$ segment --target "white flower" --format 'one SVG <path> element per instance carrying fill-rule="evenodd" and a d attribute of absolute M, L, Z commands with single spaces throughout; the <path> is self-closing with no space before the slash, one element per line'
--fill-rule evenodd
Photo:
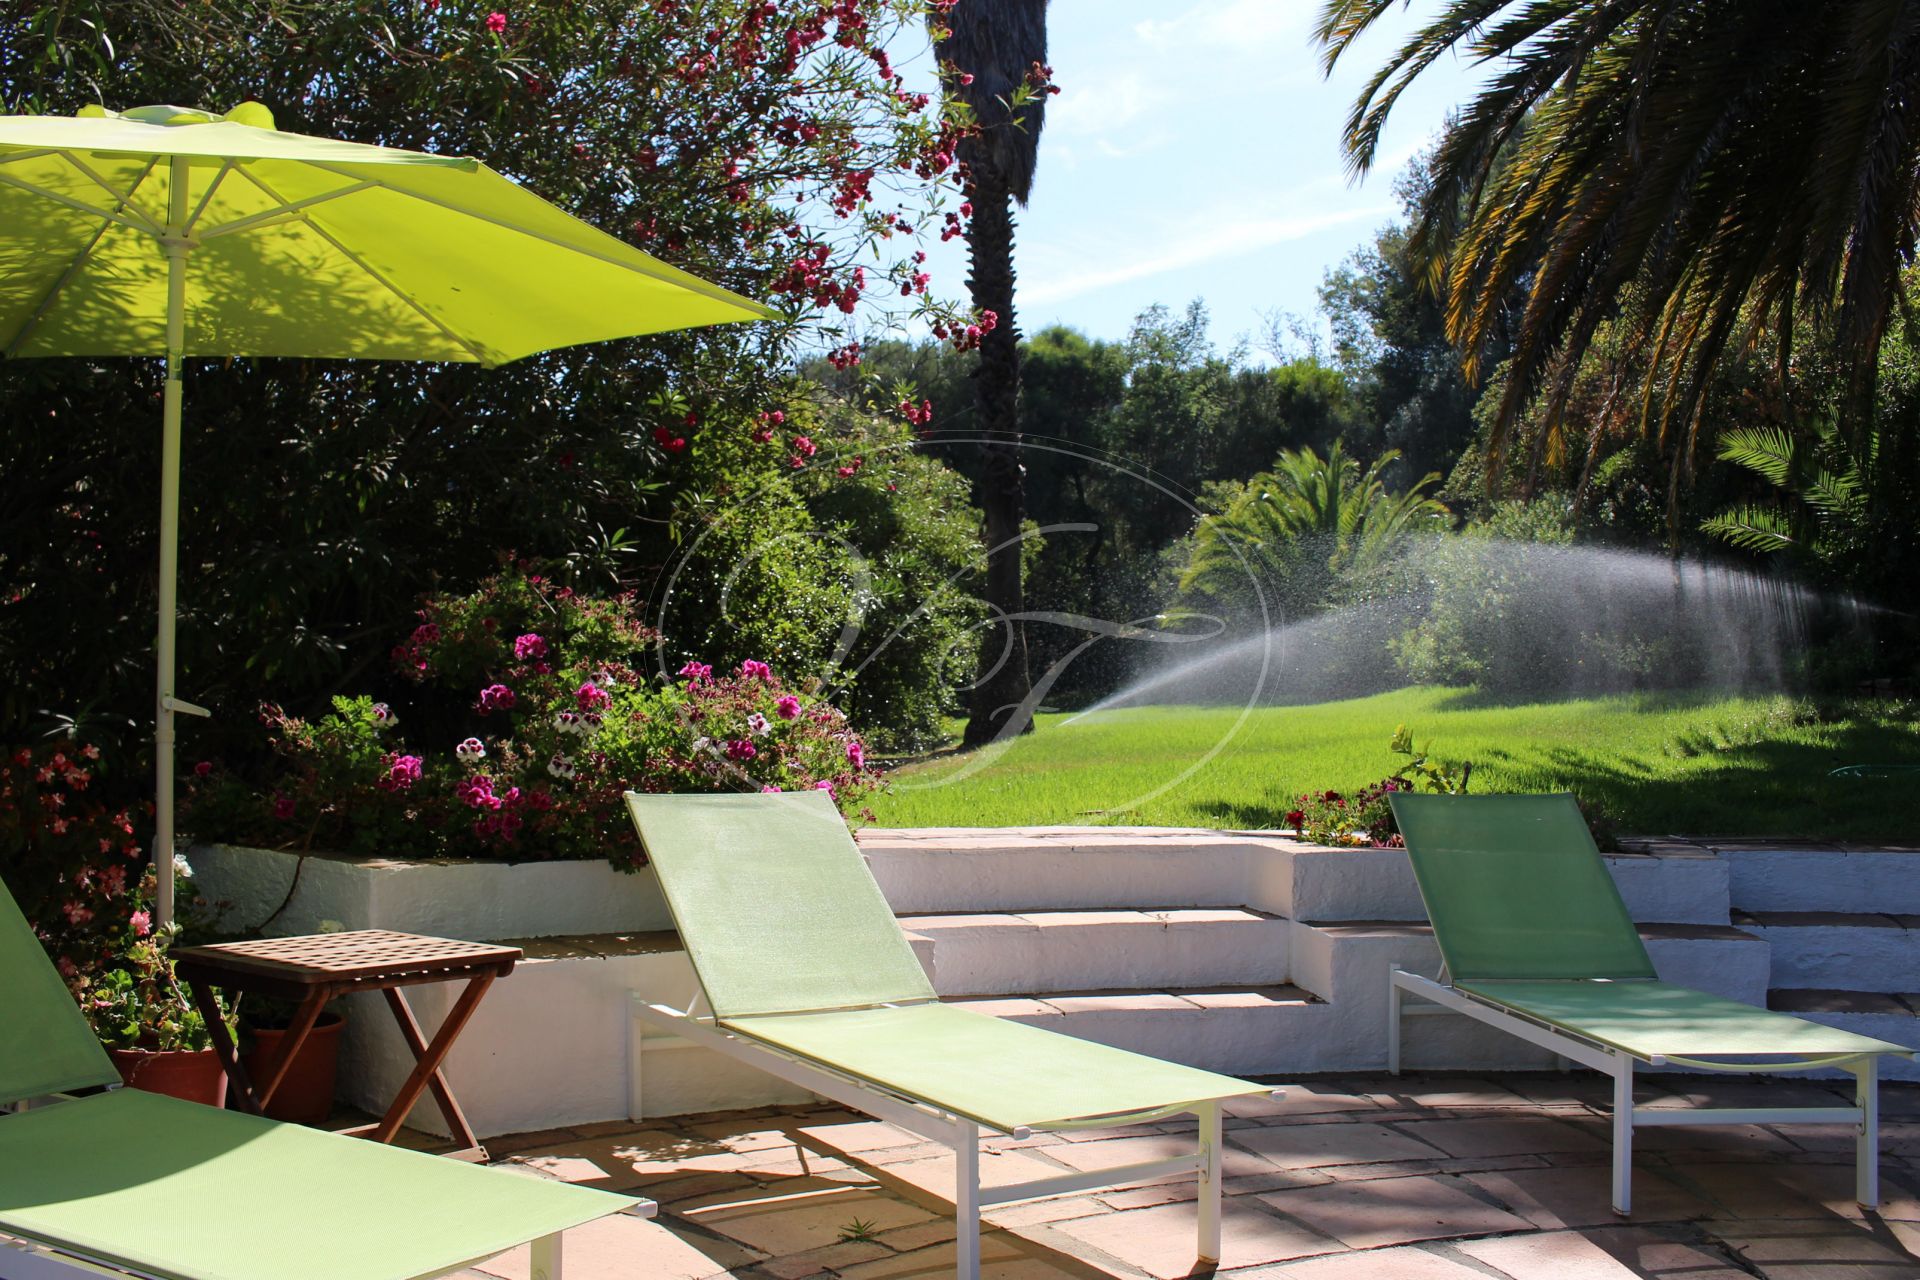
<path fill-rule="evenodd" d="M 399 724 L 399 719 L 387 703 L 375 703 L 372 708 L 372 716 L 376 729 L 381 732 L 389 731 Z"/>
<path fill-rule="evenodd" d="M 696 753 L 706 751 L 710 749 L 712 745 L 711 739 L 704 736 L 700 736 L 695 739 L 693 743 L 693 749 Z"/>
<path fill-rule="evenodd" d="M 583 728 L 579 714 L 571 711 L 562 711 L 555 716 L 555 723 L 558 730 L 563 733 L 572 734 L 578 734 L 583 732 Z"/>
<path fill-rule="evenodd" d="M 580 719 L 581 726 L 580 730 L 581 736 L 589 738 L 599 733 L 604 725 L 604 717 L 599 713 L 590 711 L 581 714 Z"/>
<path fill-rule="evenodd" d="M 456 756 L 462 763 L 471 764 L 484 758 L 486 754 L 485 746 L 477 737 L 469 737 L 457 745 L 455 749 Z"/>
<path fill-rule="evenodd" d="M 572 761 L 564 754 L 556 753 L 548 764 L 548 772 L 553 776 L 560 779 L 571 779 L 576 776 L 576 768 Z"/>
<path fill-rule="evenodd" d="M 746 722 L 748 730 L 755 736 L 763 736 L 770 731 L 771 725 L 764 715 L 758 712 L 754 712 L 749 715 Z"/>
<path fill-rule="evenodd" d="M 174 874 L 178 878 L 191 878 L 194 872 L 184 855 L 175 852 L 173 859 Z"/>

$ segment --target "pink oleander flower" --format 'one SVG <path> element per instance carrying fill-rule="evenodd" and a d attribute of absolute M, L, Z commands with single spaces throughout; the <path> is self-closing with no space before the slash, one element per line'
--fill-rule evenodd
<path fill-rule="evenodd" d="M 195 764 L 193 771 L 196 776 L 201 777 L 209 776 L 212 771 L 213 766 L 211 761 L 203 760 Z"/>
<path fill-rule="evenodd" d="M 740 665 L 740 673 L 742 677 L 754 678 L 764 681 L 770 681 L 772 677 L 771 667 L 767 663 L 755 660 L 749 659 L 743 661 Z"/>
<path fill-rule="evenodd" d="M 487 14 L 484 24 L 487 30 L 496 35 L 504 32 L 508 23 L 506 14 L 499 11 L 494 11 Z"/>
<path fill-rule="evenodd" d="M 575 695 L 577 704 L 582 712 L 598 711 L 610 705 L 612 695 L 590 680 L 578 687 Z"/>
<path fill-rule="evenodd" d="M 85 924 L 92 919 L 93 913 L 89 907 L 77 902 L 70 901 L 65 903 L 62 909 L 71 924 L 76 926 Z"/>
<path fill-rule="evenodd" d="M 482 715 L 490 712 L 511 710 L 516 705 L 517 697 L 513 690 L 504 684 L 495 683 L 482 690 L 479 696 L 477 706 Z"/>
<path fill-rule="evenodd" d="M 837 799 L 837 791 L 831 780 L 823 779 L 814 783 L 812 789 L 824 791 L 832 798 Z"/>
<path fill-rule="evenodd" d="M 864 748 L 862 743 L 857 740 L 853 740 L 846 745 L 845 752 L 846 758 L 856 769 L 864 767 Z"/>
<path fill-rule="evenodd" d="M 546 657 L 548 652 L 548 643 L 540 634 L 528 633 L 515 638 L 513 649 L 516 659 L 523 661 L 540 659 Z"/>
<path fill-rule="evenodd" d="M 799 699 L 792 695 L 782 695 L 776 702 L 776 712 L 783 719 L 792 720 L 799 716 L 801 707 Z"/>
<path fill-rule="evenodd" d="M 138 910 L 130 914 L 129 921 L 137 936 L 144 937 L 150 933 L 152 928 L 151 916 L 146 910 Z"/>

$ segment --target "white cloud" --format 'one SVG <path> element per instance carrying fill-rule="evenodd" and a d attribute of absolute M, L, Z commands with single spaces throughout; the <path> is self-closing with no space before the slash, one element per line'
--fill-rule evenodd
<path fill-rule="evenodd" d="M 1130 71 L 1114 74 L 1096 74 L 1072 80 L 1063 87 L 1063 93 L 1046 106 L 1046 135 L 1059 133 L 1074 137 L 1106 137 L 1168 108 L 1173 100 L 1172 87 L 1149 82 L 1140 72 Z"/>
<path fill-rule="evenodd" d="M 1181 234 L 1162 237 L 1158 244 L 1178 246 L 1144 254 L 1126 245 L 1110 246 L 1102 261 L 1117 265 L 1088 265 L 1083 252 L 1073 254 L 1074 261 L 1056 261 L 1028 267 L 1021 302 L 1028 307 L 1056 304 L 1097 290 L 1232 257 L 1251 254 L 1346 224 L 1387 217 L 1395 211 L 1392 205 L 1373 206 L 1312 214 L 1202 223 L 1188 228 Z"/>
<path fill-rule="evenodd" d="M 1234 48 L 1271 55 L 1277 42 L 1304 43 L 1311 29 L 1317 3 L 1313 0 L 1200 0 L 1184 13 L 1171 19 L 1143 21 L 1134 27 L 1135 34 L 1142 42 L 1159 49 L 1201 46 Z"/>

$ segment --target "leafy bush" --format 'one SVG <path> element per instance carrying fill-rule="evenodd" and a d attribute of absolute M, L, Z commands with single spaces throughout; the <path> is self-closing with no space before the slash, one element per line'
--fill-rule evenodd
<path fill-rule="evenodd" d="M 733 674 L 715 678 L 710 666 L 689 660 L 670 683 L 640 669 L 658 637 L 638 621 L 632 597 L 588 598 L 514 565 L 465 595 L 432 597 L 421 610 L 419 625 L 392 654 L 395 671 L 414 688 L 398 707 L 363 696 L 334 698 L 330 712 L 310 721 L 271 706 L 263 713 L 281 764 L 257 784 L 199 765 L 189 778 L 187 816 L 196 837 L 399 857 L 461 857 L 530 860 L 605 857 L 628 866 L 638 857 L 621 802 L 623 792 L 823 789 L 850 810 L 878 783 L 862 742 L 839 710 L 809 691 L 788 689 L 766 663 L 748 659 Z"/>
<path fill-rule="evenodd" d="M 213 1045 L 208 1026 L 175 972 L 167 950 L 179 927 L 156 931 L 136 927 L 127 929 L 111 962 L 72 984 L 82 1009 L 100 1040 L 109 1048 L 160 1051 L 203 1051 Z M 233 1030 L 232 1016 L 224 1002 L 219 1006 L 228 1019 L 230 1035 Z"/>

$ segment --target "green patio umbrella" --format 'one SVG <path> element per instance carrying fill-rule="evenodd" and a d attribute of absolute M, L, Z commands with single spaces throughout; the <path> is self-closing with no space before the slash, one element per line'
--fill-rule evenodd
<path fill-rule="evenodd" d="M 274 356 L 504 363 L 546 349 L 709 324 L 770 318 L 775 312 L 654 259 L 569 215 L 474 160 L 277 132 L 268 108 L 248 102 L 223 115 L 162 105 L 115 113 L 94 106 L 74 117 L 0 116 L 0 351 L 9 357 L 164 356 L 167 362 L 162 442 L 156 750 L 157 862 L 164 869 L 173 849 L 174 715 L 207 713 L 175 696 L 175 635 L 182 366 L 184 357 Z M 172 876 L 159 874 L 159 916 L 172 916 Z"/>

